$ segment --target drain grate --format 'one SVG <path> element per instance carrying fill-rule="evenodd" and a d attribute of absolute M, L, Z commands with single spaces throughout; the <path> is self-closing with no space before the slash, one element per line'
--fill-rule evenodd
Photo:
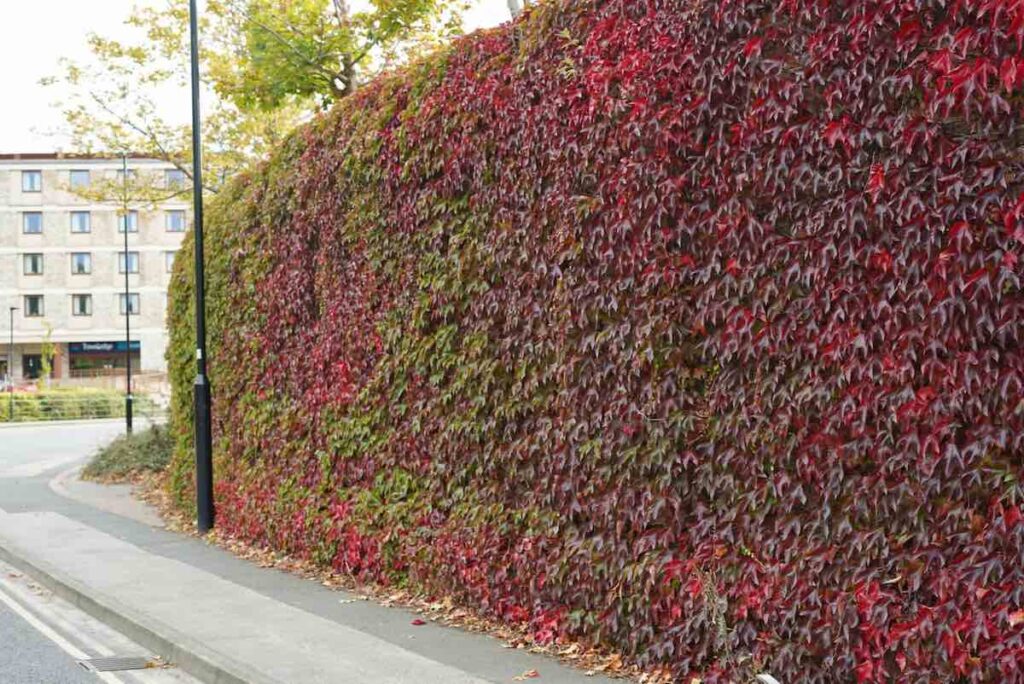
<path fill-rule="evenodd" d="M 136 670 L 158 667 L 158 662 L 153 658 L 142 656 L 115 656 L 111 657 L 101 657 L 79 660 L 78 663 L 87 670 L 93 672 L 110 672 Z"/>

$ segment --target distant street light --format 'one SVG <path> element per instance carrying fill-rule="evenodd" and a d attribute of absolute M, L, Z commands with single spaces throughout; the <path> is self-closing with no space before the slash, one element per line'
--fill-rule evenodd
<path fill-rule="evenodd" d="M 14 422 L 14 321 L 14 312 L 19 308 L 14 306 L 9 306 L 9 325 L 10 329 L 9 348 L 9 357 L 7 373 L 9 400 L 9 406 L 8 421 Z"/>
<path fill-rule="evenodd" d="M 131 344 L 130 329 L 131 303 L 129 285 L 130 262 L 128 236 L 130 227 L 129 223 L 128 196 L 128 166 L 127 155 L 125 152 L 122 156 L 122 221 L 124 237 L 124 293 L 125 303 L 126 365 L 126 390 L 125 405 L 126 431 L 127 435 L 132 435 L 133 411 L 132 378 Z"/>
<path fill-rule="evenodd" d="M 192 109 L 192 134 L 195 260 L 196 344 L 197 374 L 194 381 L 194 395 L 197 519 L 198 530 L 202 535 L 211 530 L 214 524 L 211 411 L 211 394 L 206 372 L 205 285 L 203 245 L 203 222 L 200 93 L 197 8 L 195 0 L 190 0 L 191 83 Z"/>

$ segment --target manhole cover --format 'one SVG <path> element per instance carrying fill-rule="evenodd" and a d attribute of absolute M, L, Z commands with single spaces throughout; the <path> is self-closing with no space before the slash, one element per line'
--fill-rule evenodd
<path fill-rule="evenodd" d="M 78 661 L 85 669 L 94 672 L 110 672 L 146 669 L 159 666 L 155 659 L 149 657 L 131 656 L 115 656 L 113 657 L 101 657 L 86 659 Z"/>

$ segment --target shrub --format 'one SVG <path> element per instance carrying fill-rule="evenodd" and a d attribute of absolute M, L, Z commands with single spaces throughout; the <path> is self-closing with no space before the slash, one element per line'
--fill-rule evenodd
<path fill-rule="evenodd" d="M 83 470 L 83 477 L 87 479 L 110 481 L 128 481 L 141 474 L 163 472 L 168 465 L 173 447 L 173 440 L 165 427 L 154 425 L 143 430 L 120 436 L 97 452 Z"/>
<path fill-rule="evenodd" d="M 113 390 L 93 389 L 55 389 L 26 393 L 15 393 L 13 397 L 14 421 L 19 422 L 54 420 L 98 419 L 124 417 L 125 412 L 125 402 L 123 392 Z M 144 395 L 136 395 L 134 404 L 136 412 L 140 415 L 150 415 L 156 412 L 156 407 L 151 399 Z M 6 394 L 0 397 L 0 422 L 9 421 L 10 401 Z"/>
<path fill-rule="evenodd" d="M 763 669 L 786 682 L 1024 681 L 1024 528 L 1021 511 L 1024 440 L 1024 261 L 1024 5 L 1018 0 L 888 2 L 569 0 L 539 7 L 518 23 L 461 39 L 444 53 L 373 83 L 288 139 L 268 162 L 240 179 L 211 209 L 207 246 L 219 522 L 232 535 L 317 560 L 364 579 L 453 595 L 479 612 L 530 627 L 541 641 L 572 635 L 622 650 L 644 665 L 667 665 L 684 681 L 734 681 Z M 176 494 L 187 507 L 191 496 L 192 298 L 187 255 L 175 265 L 172 312 Z"/>

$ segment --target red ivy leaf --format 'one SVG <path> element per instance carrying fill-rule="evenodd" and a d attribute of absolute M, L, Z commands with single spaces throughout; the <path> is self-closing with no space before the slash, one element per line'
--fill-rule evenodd
<path fill-rule="evenodd" d="M 882 165 L 877 163 L 872 165 L 869 178 L 868 187 L 868 191 L 872 198 L 877 201 L 878 197 L 885 187 L 885 173 Z"/>
<path fill-rule="evenodd" d="M 1003 60 L 1000 70 L 1000 81 L 1005 89 L 1011 93 L 1024 78 L 1024 59 L 1020 59 L 1013 57 L 1009 57 Z"/>
<path fill-rule="evenodd" d="M 744 56 L 748 59 L 752 57 L 760 54 L 763 41 L 762 37 L 754 37 L 749 40 L 744 47 L 743 52 Z"/>

